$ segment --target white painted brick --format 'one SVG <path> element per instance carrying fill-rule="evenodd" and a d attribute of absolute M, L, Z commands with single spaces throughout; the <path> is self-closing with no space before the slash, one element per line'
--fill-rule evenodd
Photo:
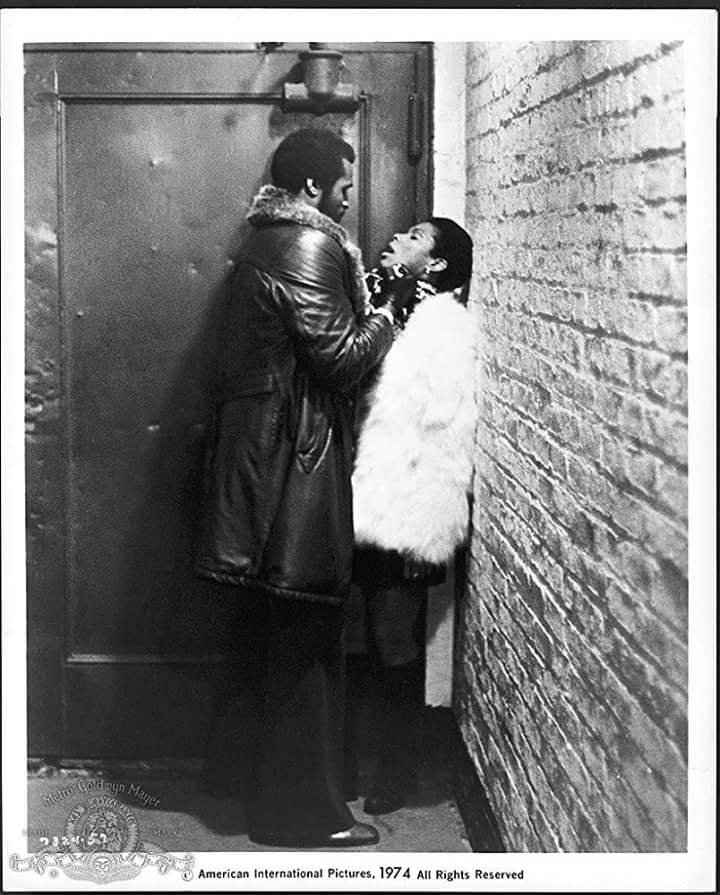
<path fill-rule="evenodd" d="M 466 615 L 468 651 L 473 631 L 495 638 L 480 673 L 467 673 L 474 690 L 456 680 L 464 713 L 483 710 L 491 747 L 475 753 L 508 842 L 515 849 L 662 850 L 685 847 L 684 735 L 687 602 L 687 351 L 684 128 L 681 51 L 650 42 L 494 45 L 487 51 L 489 103 L 486 115 L 468 116 L 468 223 L 475 240 L 475 298 L 486 363 L 481 366 L 482 418 L 478 433 L 478 474 Z M 492 154 L 477 138 L 480 126 L 503 119 Z M 518 743 L 524 744 L 524 765 L 517 760 Z M 562 762 L 569 741 L 574 754 Z"/>

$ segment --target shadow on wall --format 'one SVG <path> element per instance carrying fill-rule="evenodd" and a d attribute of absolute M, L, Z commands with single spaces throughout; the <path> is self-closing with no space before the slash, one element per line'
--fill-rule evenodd
<path fill-rule="evenodd" d="M 132 608 L 118 623 L 118 637 L 121 643 L 132 643 L 135 651 L 167 658 L 173 672 L 201 685 L 209 683 L 222 689 L 222 682 L 234 673 L 223 658 L 235 652 L 236 636 L 235 624 L 240 602 L 237 588 L 227 587 L 197 578 L 193 569 L 197 543 L 204 460 L 213 440 L 213 411 L 216 347 L 226 305 L 232 299 L 231 284 L 235 260 L 248 224 L 243 222 L 231 236 L 229 256 L 234 263 L 210 294 L 201 324 L 177 365 L 157 419 L 157 434 L 145 469 L 142 502 L 128 532 L 124 553 L 129 559 L 127 592 L 133 595 Z M 199 731 L 190 738 L 198 741 Z"/>

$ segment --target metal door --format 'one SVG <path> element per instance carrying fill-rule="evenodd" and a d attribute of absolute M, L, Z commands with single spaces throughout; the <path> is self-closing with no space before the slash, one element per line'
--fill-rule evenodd
<path fill-rule="evenodd" d="M 211 710 L 213 669 L 223 661 L 223 594 L 195 579 L 192 572 L 196 491 L 207 407 L 208 338 L 246 206 L 266 177 L 271 152 L 288 132 L 312 122 L 340 130 L 357 149 L 355 202 L 345 224 L 371 260 L 392 231 L 428 214 L 429 166 L 426 125 L 417 113 L 428 93 L 430 56 L 426 45 L 343 45 L 347 73 L 361 93 L 358 112 L 320 116 L 281 112 L 280 93 L 304 46 L 285 45 L 271 54 L 250 45 L 26 47 L 27 427 L 29 750 L 34 755 L 135 756 L 198 754 Z"/>

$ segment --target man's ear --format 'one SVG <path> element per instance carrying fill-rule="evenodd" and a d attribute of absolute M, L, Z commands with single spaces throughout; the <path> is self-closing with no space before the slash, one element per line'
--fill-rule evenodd
<path fill-rule="evenodd" d="M 310 199 L 315 199 L 319 197 L 321 192 L 321 189 L 317 180 L 313 178 L 306 178 L 304 186 L 304 190 Z"/>

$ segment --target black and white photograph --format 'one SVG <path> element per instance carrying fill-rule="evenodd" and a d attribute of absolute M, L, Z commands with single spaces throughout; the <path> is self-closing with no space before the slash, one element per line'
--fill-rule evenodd
<path fill-rule="evenodd" d="M 716 884 L 716 499 L 715 494 L 717 13 L 713 10 L 110 9 L 2 9 L 3 888 L 7 891 L 714 891 Z"/>

